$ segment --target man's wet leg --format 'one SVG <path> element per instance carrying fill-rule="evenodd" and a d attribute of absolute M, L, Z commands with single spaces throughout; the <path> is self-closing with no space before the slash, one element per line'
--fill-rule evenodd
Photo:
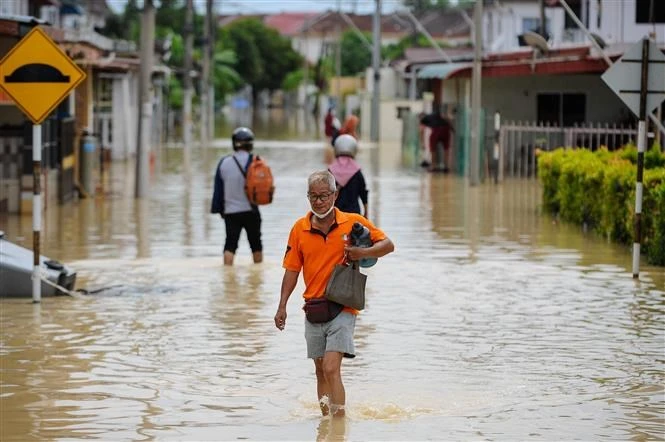
<path fill-rule="evenodd" d="M 345 407 L 345 391 L 341 377 L 341 364 L 343 356 L 343 353 L 339 352 L 326 352 L 323 359 L 323 372 L 327 383 L 330 389 L 330 411 L 334 417 L 343 417 L 345 414 L 344 405 Z"/>
<path fill-rule="evenodd" d="M 317 394 L 322 414 L 326 417 L 329 413 L 329 405 L 330 397 L 331 393 L 329 385 L 326 380 L 323 368 L 323 358 L 318 358 L 314 360 L 316 370 L 317 386 Z"/>
<path fill-rule="evenodd" d="M 224 253 L 224 265 L 231 266 L 233 265 L 234 258 L 235 254 L 233 252 L 225 250 Z"/>

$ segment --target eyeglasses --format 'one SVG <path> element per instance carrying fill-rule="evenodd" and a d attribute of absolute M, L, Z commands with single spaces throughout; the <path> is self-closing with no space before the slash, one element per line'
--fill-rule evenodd
<path fill-rule="evenodd" d="M 335 192 L 329 192 L 331 193 L 317 195 L 308 193 L 307 196 L 310 202 L 315 202 L 318 200 L 322 202 L 324 202 L 328 201 Z"/>

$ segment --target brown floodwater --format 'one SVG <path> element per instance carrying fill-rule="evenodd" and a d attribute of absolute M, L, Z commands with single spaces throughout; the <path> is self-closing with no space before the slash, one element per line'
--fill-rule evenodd
<path fill-rule="evenodd" d="M 564 225 L 541 213 L 541 190 L 535 180 L 517 180 L 469 187 L 463 179 L 400 168 L 400 152 L 393 146 L 362 150 L 360 156 L 370 188 L 370 216 L 395 241 L 396 251 L 368 270 L 368 305 L 358 318 L 356 332 L 357 358 L 343 363 L 343 374 L 347 392 L 347 418 L 333 421 L 319 417 L 312 362 L 306 359 L 300 283 L 289 304 L 286 330 L 279 332 L 273 322 L 283 272 L 281 262 L 290 225 L 307 210 L 306 176 L 321 165 L 321 148 L 256 148 L 269 161 L 277 180 L 275 203 L 262 209 L 265 262 L 254 266 L 243 235 L 235 267 L 222 267 L 223 222 L 208 213 L 214 167 L 223 150 L 193 150 L 190 171 L 183 170 L 182 149 L 163 150 L 149 199 L 133 200 L 133 164 L 114 163 L 106 187 L 107 196 L 47 208 L 43 231 L 43 253 L 77 269 L 81 289 L 106 289 L 89 296 L 46 298 L 36 306 L 27 299 L 0 299 L 0 440 L 5 441 L 70 440 L 74 439 L 129 440 L 660 440 L 665 439 L 665 269 L 642 264 L 640 281 L 632 280 L 630 251 L 574 226 Z M 1 217 L 0 221 L 9 241 L 31 245 L 31 217 Z"/>

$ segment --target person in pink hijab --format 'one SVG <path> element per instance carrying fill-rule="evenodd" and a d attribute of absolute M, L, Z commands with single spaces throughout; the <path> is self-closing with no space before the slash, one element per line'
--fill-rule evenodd
<path fill-rule="evenodd" d="M 337 137 L 334 143 L 335 159 L 329 166 L 329 170 L 334 176 L 337 183 L 339 195 L 335 203 L 336 208 L 344 212 L 349 212 L 361 214 L 367 218 L 368 216 L 368 192 L 365 180 L 360 166 L 355 160 L 358 148 L 356 139 L 352 136 L 348 134 L 342 134 Z M 363 207 L 361 212 L 360 202 L 362 202 Z"/>

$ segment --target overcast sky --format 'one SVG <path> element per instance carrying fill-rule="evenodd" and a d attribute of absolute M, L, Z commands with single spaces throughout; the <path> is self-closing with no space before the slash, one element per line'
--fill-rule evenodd
<path fill-rule="evenodd" d="M 338 0 L 224 0 L 213 0 L 217 12 L 223 14 L 233 14 L 244 13 L 244 14 L 290 12 L 320 12 L 337 8 Z M 374 12 L 375 0 L 339 0 L 342 10 L 346 12 L 369 13 Z M 382 0 L 382 11 L 386 13 L 394 11 L 402 6 L 402 0 Z M 107 0 L 107 4 L 116 12 L 121 12 L 128 0 Z M 195 7 L 201 12 L 205 9 L 206 0 L 194 0 Z"/>

